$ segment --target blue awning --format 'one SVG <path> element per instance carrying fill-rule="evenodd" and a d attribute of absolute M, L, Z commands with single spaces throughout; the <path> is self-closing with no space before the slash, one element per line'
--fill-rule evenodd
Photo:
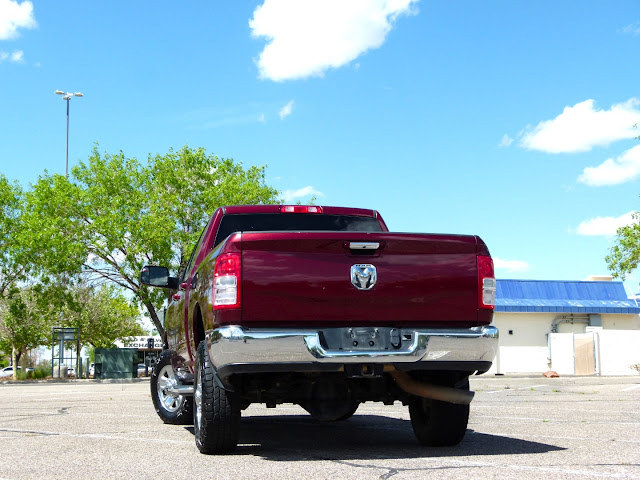
<path fill-rule="evenodd" d="M 624 314 L 640 314 L 640 309 L 635 300 L 628 298 L 622 282 L 590 281 L 548 281 L 526 280 L 505 280 L 497 279 L 496 312 L 543 312 L 599 314 L 607 313 Z"/>

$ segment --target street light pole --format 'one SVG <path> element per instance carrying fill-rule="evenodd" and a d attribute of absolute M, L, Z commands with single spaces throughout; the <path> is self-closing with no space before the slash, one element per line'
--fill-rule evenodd
<path fill-rule="evenodd" d="M 65 167 L 65 177 L 68 177 L 68 159 L 69 137 L 69 104 L 71 97 L 84 97 L 83 93 L 79 92 L 69 93 L 71 92 L 65 92 L 61 90 L 56 90 L 55 94 L 59 95 L 63 95 L 62 99 L 66 101 L 66 144 Z"/>

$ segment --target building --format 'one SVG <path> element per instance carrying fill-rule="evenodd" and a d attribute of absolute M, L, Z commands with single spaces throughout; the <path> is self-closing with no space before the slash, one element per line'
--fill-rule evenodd
<path fill-rule="evenodd" d="M 635 375 L 640 373 L 633 365 L 640 365 L 640 309 L 635 300 L 628 298 L 622 282 L 615 282 L 609 277 L 599 277 L 594 281 L 546 281 L 524 280 L 498 280 L 494 323 L 500 330 L 499 352 L 490 373 L 542 373 L 551 369 L 562 375 Z"/>

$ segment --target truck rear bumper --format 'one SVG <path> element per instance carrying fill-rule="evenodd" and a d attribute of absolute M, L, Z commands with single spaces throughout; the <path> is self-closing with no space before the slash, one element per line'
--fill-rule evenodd
<path fill-rule="evenodd" d="M 491 326 L 476 327 L 465 329 L 399 329 L 400 345 L 383 349 L 362 347 L 332 349 L 328 347 L 326 338 L 337 333 L 347 335 L 352 329 L 327 329 L 323 330 L 289 329 L 250 329 L 237 326 L 225 326 L 212 331 L 207 337 L 210 356 L 218 376 L 223 379 L 235 373 L 291 371 L 338 371 L 350 364 L 373 365 L 391 365 L 400 370 L 457 370 L 486 372 L 490 367 L 498 347 L 498 328 Z M 371 327 L 363 327 L 358 334 L 363 332 L 378 330 Z"/>

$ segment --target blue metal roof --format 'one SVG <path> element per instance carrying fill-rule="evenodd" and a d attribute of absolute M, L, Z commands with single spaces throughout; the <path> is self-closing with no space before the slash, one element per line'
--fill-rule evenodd
<path fill-rule="evenodd" d="M 543 312 L 600 314 L 605 313 L 628 314 L 640 314 L 640 309 L 635 300 L 628 298 L 622 282 L 596 281 L 548 281 L 526 280 L 505 280 L 497 279 L 496 312 Z"/>

